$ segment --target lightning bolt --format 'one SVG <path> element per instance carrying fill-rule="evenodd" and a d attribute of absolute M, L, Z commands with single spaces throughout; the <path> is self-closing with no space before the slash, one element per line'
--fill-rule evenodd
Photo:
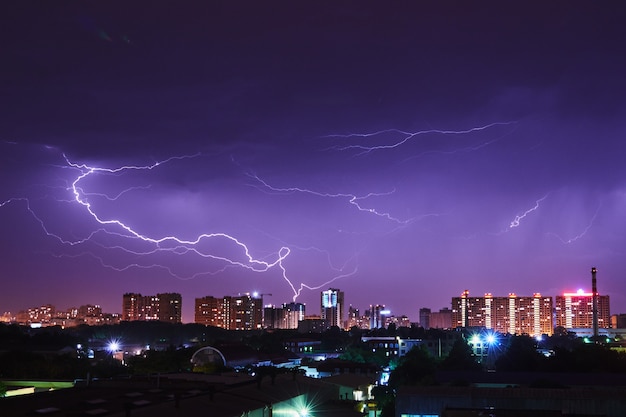
<path fill-rule="evenodd" d="M 337 268 L 333 268 L 338 274 L 332 277 L 326 281 L 318 285 L 314 286 L 303 283 L 300 284 L 299 288 L 296 288 L 287 277 L 287 272 L 282 262 L 279 266 L 282 271 L 282 275 L 285 280 L 289 283 L 294 294 L 293 299 L 294 303 L 300 295 L 304 289 L 313 290 L 317 290 L 326 286 L 340 279 L 349 277 L 355 275 L 358 271 L 358 263 L 356 259 L 357 255 L 347 260 L 341 267 Z M 355 265 L 351 269 L 347 271 L 349 262 L 350 263 L 354 261 Z"/>
<path fill-rule="evenodd" d="M 383 193 L 369 193 L 363 196 L 347 193 L 325 193 L 303 188 L 294 187 L 282 188 L 274 187 L 256 175 L 248 173 L 248 176 L 260 184 L 260 186 L 254 186 L 258 189 L 264 192 L 268 190 L 275 193 L 301 193 L 313 195 L 326 198 L 335 198 L 346 199 L 350 205 L 352 205 L 356 207 L 358 211 L 369 213 L 403 225 L 407 224 L 413 221 L 415 219 L 410 219 L 402 220 L 392 216 L 389 212 L 381 212 L 373 208 L 364 207 L 360 202 L 372 197 L 388 196 L 394 193 L 395 190 Z"/>
<path fill-rule="evenodd" d="M 52 237 L 56 238 L 60 243 L 67 245 L 73 246 L 78 245 L 84 243 L 88 241 L 92 238 L 98 233 L 105 229 L 98 229 L 92 232 L 86 237 L 82 239 L 76 240 L 70 240 L 64 239 L 60 236 L 50 231 L 46 226 L 44 220 L 39 217 L 31 207 L 31 203 L 29 199 L 24 197 L 15 197 L 4 201 L 0 203 L 0 209 L 6 205 L 13 203 L 21 202 L 25 204 L 26 209 L 29 213 L 35 220 L 40 226 L 46 235 Z"/>
<path fill-rule="evenodd" d="M 128 236 L 155 245 L 155 251 L 164 249 L 178 253 L 191 252 L 203 257 L 223 262 L 229 265 L 241 267 L 257 272 L 264 272 L 278 265 L 285 272 L 281 265 L 290 253 L 290 248 L 282 247 L 278 250 L 276 259 L 270 262 L 256 259 L 251 255 L 250 250 L 246 245 L 235 237 L 225 233 L 203 233 L 190 240 L 182 239 L 172 235 L 157 237 L 153 237 L 140 233 L 120 220 L 114 219 L 104 219 L 96 212 L 79 185 L 84 180 L 88 177 L 100 173 L 116 174 L 129 170 L 152 170 L 172 161 L 193 158 L 200 155 L 196 155 L 171 157 L 163 161 L 157 162 L 151 165 L 141 166 L 130 165 L 114 168 L 93 167 L 86 164 L 78 164 L 71 161 L 64 155 L 67 165 L 79 170 L 80 174 L 72 181 L 70 189 L 76 202 L 85 208 L 94 220 L 104 226 L 115 226 L 122 230 Z M 203 241 L 208 239 L 224 239 L 237 247 L 243 252 L 246 262 L 231 259 L 227 257 L 203 252 L 196 247 Z M 293 287 L 293 285 L 284 272 L 283 278 Z"/>
<path fill-rule="evenodd" d="M 291 288 L 294 293 L 293 299 L 294 303 L 304 289 L 313 290 L 317 290 L 331 284 L 337 280 L 355 275 L 358 271 L 358 263 L 359 251 L 356 252 L 350 257 L 340 266 L 335 266 L 331 259 L 331 255 L 329 251 L 314 246 L 302 247 L 297 245 L 289 244 L 269 234 L 263 233 L 269 237 L 280 242 L 281 244 L 302 252 L 311 251 L 317 252 L 322 254 L 326 257 L 327 263 L 336 274 L 326 281 L 316 286 L 309 285 L 301 283 L 298 289 L 292 284 Z M 281 263 L 280 267 L 283 273 L 283 278 L 290 282 L 286 278 L 286 270 Z M 351 264 L 355 265 L 349 269 Z"/>
<path fill-rule="evenodd" d="M 588 224 L 581 233 L 569 239 L 565 239 L 555 233 L 547 233 L 547 235 L 554 236 L 558 239 L 564 244 L 570 244 L 584 237 L 593 225 L 598 215 L 602 205 L 600 204 L 593 215 Z"/>
<path fill-rule="evenodd" d="M 139 189 L 149 189 L 150 186 L 128 188 L 114 195 L 84 191 L 88 188 L 85 183 L 88 178 L 100 175 L 121 175 L 128 171 L 150 171 L 172 162 L 199 157 L 200 154 L 173 157 L 147 165 L 128 165 L 110 168 L 75 162 L 62 153 L 65 164 L 60 167 L 77 171 L 67 183 L 65 190 L 71 197 L 67 199 L 55 199 L 55 201 L 71 203 L 83 208 L 90 218 L 94 220 L 99 226 L 82 237 L 71 239 L 65 238 L 49 229 L 44 221 L 31 206 L 31 200 L 26 197 L 14 197 L 0 202 L 0 208 L 13 204 L 23 203 L 26 209 L 41 227 L 46 235 L 54 238 L 64 245 L 75 246 L 88 243 L 112 251 L 122 252 L 135 257 L 146 257 L 163 252 L 175 255 L 189 254 L 221 263 L 222 267 L 210 272 L 205 271 L 182 277 L 171 268 L 158 263 L 145 263 L 130 262 L 121 268 L 107 262 L 102 258 L 88 251 L 73 255 L 63 254 L 58 257 L 72 257 L 90 256 L 98 260 L 103 267 L 123 271 L 133 268 L 148 269 L 161 269 L 178 279 L 191 279 L 201 275 L 212 275 L 217 274 L 231 267 L 238 267 L 260 273 L 275 268 L 279 269 L 284 280 L 292 290 L 294 302 L 304 288 L 319 288 L 311 285 L 301 284 L 298 289 L 289 277 L 284 263 L 291 253 L 289 246 L 282 246 L 276 251 L 261 258 L 253 256 L 251 250 L 243 241 L 232 235 L 223 232 L 203 233 L 189 239 L 184 239 L 174 235 L 154 236 L 140 232 L 131 225 L 117 218 L 111 218 L 102 214 L 90 197 L 97 196 L 113 202 L 126 193 Z M 235 258 L 223 255 L 202 247 L 203 242 L 210 241 L 226 241 L 237 254 Z M 99 242 L 97 236 L 108 236 L 149 245 L 148 250 L 138 250 L 127 244 L 112 245 Z M 356 273 L 356 269 L 334 276 L 328 282 Z"/>
<path fill-rule="evenodd" d="M 337 145 L 330 148 L 332 150 L 337 150 L 341 151 L 354 150 L 361 151 L 356 154 L 361 155 L 376 151 L 382 151 L 397 148 L 416 138 L 416 137 L 430 134 L 449 135 L 465 135 L 486 130 L 496 126 L 506 126 L 518 123 L 512 120 L 507 122 L 496 122 L 463 130 L 448 130 L 432 129 L 410 132 L 398 129 L 389 129 L 368 133 L 335 134 L 323 136 L 325 138 L 342 138 L 344 139 L 357 138 L 371 139 L 390 134 L 395 135 L 399 135 L 401 139 L 395 139 L 392 143 L 388 144 L 368 146 L 363 144 Z M 495 141 L 491 141 L 474 148 L 479 149 Z"/>
<path fill-rule="evenodd" d="M 317 290 L 329 285 L 335 281 L 340 279 L 349 277 L 354 275 L 358 272 L 358 268 L 356 267 L 351 271 L 338 275 L 321 284 L 317 286 L 310 286 L 301 282 L 300 286 L 297 291 L 293 286 L 292 288 L 295 294 L 293 298 L 294 303 L 301 293 L 304 289 L 313 290 Z"/>
<path fill-rule="evenodd" d="M 523 220 L 526 216 L 535 211 L 539 208 L 541 202 L 547 198 L 548 194 L 545 195 L 545 196 L 537 200 L 536 199 L 535 205 L 531 208 L 527 210 L 522 214 L 520 215 L 516 215 L 514 219 L 510 222 L 509 229 L 519 227 L 521 220 Z"/>
<path fill-rule="evenodd" d="M 152 187 L 149 184 L 148 186 L 144 186 L 130 187 L 120 192 L 116 195 L 112 197 L 107 194 L 103 193 L 96 193 L 94 192 L 88 193 L 81 189 L 79 189 L 82 195 L 89 197 L 90 196 L 97 196 L 106 199 L 110 201 L 115 201 L 119 199 L 123 195 L 132 191 L 139 190 L 148 190 Z"/>

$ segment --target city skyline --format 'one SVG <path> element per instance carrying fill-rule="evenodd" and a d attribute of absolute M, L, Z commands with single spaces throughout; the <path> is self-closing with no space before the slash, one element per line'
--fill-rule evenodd
<path fill-rule="evenodd" d="M 363 313 L 358 318 L 367 318 L 371 328 L 385 327 L 381 319 L 382 309 L 386 318 L 408 317 L 411 323 L 416 323 L 426 328 L 432 327 L 427 323 L 422 322 L 424 310 L 428 316 L 446 311 L 451 314 L 449 327 L 485 327 L 506 333 L 509 325 L 508 318 L 505 326 L 496 323 L 498 314 L 507 315 L 509 306 L 502 313 L 488 312 L 499 303 L 509 304 L 511 301 L 531 303 L 521 308 L 532 308 L 532 299 L 549 301 L 550 324 L 544 325 L 544 329 L 562 326 L 569 328 L 581 327 L 573 323 L 583 323 L 582 327 L 588 327 L 589 316 L 592 308 L 588 303 L 594 292 L 585 292 L 581 287 L 575 292 L 564 291 L 558 294 L 543 294 L 536 292 L 531 295 L 510 292 L 506 295 L 487 292 L 479 295 L 464 289 L 460 296 L 450 295 L 451 302 L 444 307 L 420 306 L 408 313 L 388 310 L 384 304 L 372 304 L 364 306 L 348 304 L 340 308 L 335 299 L 333 308 L 333 293 L 339 301 L 344 299 L 344 292 L 336 287 L 321 292 L 321 304 L 319 310 L 309 309 L 305 316 L 330 320 L 325 316 L 325 310 L 331 310 L 331 320 L 340 321 L 348 325 L 339 327 L 349 328 L 352 311 Z M 256 308 L 265 309 L 288 308 L 292 310 L 297 303 L 265 303 L 261 293 L 240 293 L 236 295 L 223 295 L 213 294 L 201 296 L 194 296 L 192 315 L 185 315 L 180 305 L 184 306 L 190 303 L 184 303 L 179 293 L 164 293 L 153 295 L 143 295 L 139 293 L 123 293 L 120 311 L 106 311 L 97 303 L 80 302 L 61 309 L 50 303 L 35 305 L 12 312 L 3 312 L 3 319 L 9 319 L 34 310 L 38 315 L 40 310 L 53 308 L 64 314 L 74 313 L 82 308 L 96 308 L 101 314 L 114 315 L 121 320 L 155 320 L 214 325 L 199 316 L 199 305 L 208 312 L 224 300 L 248 299 L 262 301 Z M 626 314 L 621 311 L 610 310 L 609 303 L 610 294 L 598 293 L 601 316 L 600 325 L 604 328 L 610 325 L 610 317 Z M 166 301 L 166 305 L 171 304 L 172 296 L 177 303 L 173 319 L 170 307 L 165 307 L 165 318 L 159 317 L 160 301 Z M 572 299 L 582 309 L 565 313 L 566 307 L 571 308 Z M 467 299 L 468 313 L 462 312 L 461 300 Z M 488 299 L 495 301 L 486 305 Z M 493 322 L 486 317 L 493 316 Z M 300 314 L 300 319 L 304 318 L 305 314 Z M 301 304 L 304 309 L 307 304 Z M 325 303 L 330 305 L 324 308 Z M 473 308 L 474 314 L 469 311 Z M 520 332 L 518 328 L 514 333 Z"/>
<path fill-rule="evenodd" d="M 625 28 L 626 5 L 585 2 L 526 2 L 522 5 L 492 1 L 470 5 L 460 1 L 387 5 L 362 1 L 337 5 L 188 1 L 184 5 L 141 1 L 72 4 L 15 2 L 4 5 L 2 48 L 6 56 L 0 84 L 3 93 L 0 129 L 0 246 L 2 253 L 0 311 L 13 311 L 39 304 L 72 305 L 74 299 L 90 300 L 108 311 L 119 310 L 120 293 L 180 293 L 185 301 L 210 294 L 263 293 L 265 303 L 299 302 L 316 309 L 321 290 L 341 288 L 347 306 L 385 305 L 391 312 L 417 320 L 419 307 L 449 307 L 451 293 L 555 294 L 589 288 L 589 267 L 598 267 L 598 292 L 611 295 L 612 312 L 626 312 L 626 140 L 626 77 Z M 183 320 L 193 320 L 193 302 L 183 303 Z"/>

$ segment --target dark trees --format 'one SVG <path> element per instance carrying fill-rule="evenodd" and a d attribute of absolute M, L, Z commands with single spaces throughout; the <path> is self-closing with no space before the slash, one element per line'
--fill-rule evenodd
<path fill-rule="evenodd" d="M 454 343 L 451 350 L 446 358 L 440 364 L 439 368 L 443 370 L 458 371 L 476 371 L 481 369 L 481 365 L 476 360 L 470 347 L 464 339 L 457 339 Z"/>

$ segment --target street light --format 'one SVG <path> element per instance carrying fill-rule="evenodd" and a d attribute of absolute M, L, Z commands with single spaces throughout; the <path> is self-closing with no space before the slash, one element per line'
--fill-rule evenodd
<path fill-rule="evenodd" d="M 114 340 L 112 341 L 110 341 L 107 347 L 107 350 L 112 353 L 113 353 L 119 350 L 120 347 L 119 342 L 120 341 Z"/>

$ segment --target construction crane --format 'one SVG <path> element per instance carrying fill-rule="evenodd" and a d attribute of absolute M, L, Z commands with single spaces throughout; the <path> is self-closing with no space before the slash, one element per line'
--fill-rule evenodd
<path fill-rule="evenodd" d="M 246 295 L 251 296 L 255 298 L 261 297 L 261 299 L 264 295 L 271 296 L 273 295 L 270 293 L 262 293 L 254 292 L 252 293 L 243 293 L 245 294 L 239 293 L 231 293 L 231 295 L 242 296 L 242 295 Z"/>
<path fill-rule="evenodd" d="M 264 295 L 271 296 L 273 295 L 270 293 L 260 293 L 254 292 L 252 295 L 255 297 L 259 297 L 263 298 Z"/>

